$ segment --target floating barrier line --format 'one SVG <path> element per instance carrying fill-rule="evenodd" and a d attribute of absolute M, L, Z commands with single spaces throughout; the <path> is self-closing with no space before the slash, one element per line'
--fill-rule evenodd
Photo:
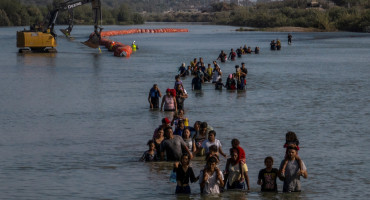
<path fill-rule="evenodd" d="M 101 36 L 106 37 L 118 35 L 132 34 L 143 33 L 169 33 L 184 32 L 188 32 L 188 29 L 184 29 L 168 28 L 163 28 L 159 29 L 135 29 L 121 30 L 103 31 L 101 34 Z"/>
<path fill-rule="evenodd" d="M 133 51 L 131 46 L 130 45 L 126 45 L 122 43 L 110 40 L 106 37 L 112 36 L 129 34 L 146 33 L 169 33 L 184 32 L 188 32 L 188 29 L 163 28 L 161 29 L 137 29 L 119 30 L 105 31 L 101 32 L 101 37 L 102 37 L 99 44 L 106 47 L 109 51 L 113 51 L 114 52 L 114 56 L 121 57 L 130 57 Z M 96 33 L 91 33 L 90 38 L 95 34 Z"/>

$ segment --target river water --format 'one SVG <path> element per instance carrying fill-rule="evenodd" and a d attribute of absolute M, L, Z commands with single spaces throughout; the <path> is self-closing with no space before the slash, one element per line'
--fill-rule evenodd
<path fill-rule="evenodd" d="M 15 33 L 24 27 L 0 28 L 0 111 L 0 193 L 1 199 L 211 199 L 364 199 L 370 195 L 370 171 L 366 167 L 370 162 L 369 150 L 370 142 L 369 130 L 370 112 L 370 34 L 341 32 L 329 33 L 293 33 L 293 45 L 287 45 L 287 33 L 259 32 L 235 32 L 236 27 L 193 24 L 146 24 L 139 26 L 106 26 L 104 30 L 117 30 L 133 28 L 189 28 L 189 33 L 138 34 L 112 37 L 111 39 L 127 44 L 135 40 L 140 49 L 128 59 L 115 57 L 103 47 L 102 53 L 79 44 L 93 31 L 91 26 L 75 26 L 73 33 L 75 39 L 71 41 L 62 36 L 58 37 L 58 54 L 17 54 Z M 144 163 L 136 161 L 147 148 L 146 143 L 163 117 L 171 117 L 170 113 L 149 110 L 147 100 L 148 91 L 155 82 L 163 92 L 168 87 L 173 87 L 177 68 L 184 62 L 189 63 L 194 58 L 203 57 L 206 64 L 216 59 L 221 49 L 227 52 L 245 44 L 253 48 L 258 45 L 261 49 L 260 55 L 244 55 L 238 59 L 221 64 L 224 79 L 235 70 L 235 64 L 246 63 L 249 72 L 246 92 L 215 91 L 212 84 L 205 83 L 201 92 L 191 92 L 191 78 L 182 79 L 190 97 L 185 102 L 185 114 L 193 125 L 194 121 L 206 121 L 216 130 L 218 139 L 222 142 L 224 152 L 229 152 L 231 138 L 238 138 L 246 152 L 251 186 L 251 193 L 230 191 L 217 196 L 200 196 L 198 183 L 192 184 L 192 196 L 174 196 L 175 184 L 168 182 L 172 163 Z M 263 159 L 267 156 L 274 156 L 276 168 L 284 156 L 285 133 L 289 130 L 295 131 L 301 143 L 299 154 L 307 165 L 309 178 L 302 181 L 302 192 L 294 194 L 261 194 L 257 181 L 258 171 L 264 167 Z M 269 51 L 269 42 L 277 38 L 282 39 L 282 51 Z M 191 163 L 197 175 L 204 164 L 203 158 L 197 158 Z M 220 168 L 224 169 L 225 159 L 221 158 Z M 278 188 L 282 191 L 282 182 L 278 181 Z"/>

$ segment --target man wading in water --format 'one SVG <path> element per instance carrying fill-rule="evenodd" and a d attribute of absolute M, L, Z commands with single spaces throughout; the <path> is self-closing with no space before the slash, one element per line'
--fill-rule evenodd
<path fill-rule="evenodd" d="M 302 165 L 302 169 L 299 168 L 299 164 L 296 158 L 297 151 L 296 147 L 290 147 L 292 146 L 288 147 L 288 163 L 286 167 L 285 172 L 284 174 L 285 178 L 280 177 L 279 176 L 280 180 L 284 181 L 283 190 L 283 192 L 300 192 L 301 190 L 300 176 L 303 176 L 303 178 L 307 178 L 307 176 L 308 176 L 306 167 L 303 161 L 301 159 Z M 281 171 L 284 165 L 285 160 L 284 159 L 281 163 L 279 171 L 280 170 Z"/>

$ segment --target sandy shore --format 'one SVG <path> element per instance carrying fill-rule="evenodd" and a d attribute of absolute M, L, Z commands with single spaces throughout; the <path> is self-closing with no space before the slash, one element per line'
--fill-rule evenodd
<path fill-rule="evenodd" d="M 323 30 L 315 28 L 311 28 L 297 27 L 276 27 L 274 28 L 240 28 L 235 30 L 238 31 L 259 31 L 276 32 L 324 32 Z"/>

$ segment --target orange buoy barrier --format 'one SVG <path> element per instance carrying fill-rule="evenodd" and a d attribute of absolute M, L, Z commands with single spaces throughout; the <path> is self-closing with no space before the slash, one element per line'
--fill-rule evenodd
<path fill-rule="evenodd" d="M 131 53 L 132 53 L 132 49 L 131 46 L 127 45 L 122 45 L 124 46 L 118 46 L 114 51 L 114 56 L 121 57 L 130 57 Z"/>
<path fill-rule="evenodd" d="M 145 33 L 167 33 L 184 32 L 188 32 L 188 29 L 184 29 L 168 28 L 164 28 L 162 29 L 137 29 L 119 30 L 105 31 L 101 32 L 101 36 L 105 37 L 110 36 L 123 35 L 128 34 Z"/>
<path fill-rule="evenodd" d="M 114 56 L 121 57 L 130 57 L 133 51 L 131 46 L 130 45 L 126 45 L 120 42 L 113 41 L 108 39 L 107 37 L 112 36 L 129 34 L 144 33 L 167 33 L 184 32 L 188 32 L 188 29 L 163 28 L 161 29 L 133 29 L 123 30 L 105 31 L 101 32 L 101 38 L 99 44 L 99 45 L 104 46 L 110 51 L 114 51 Z M 89 35 L 91 39 L 93 37 L 95 33 L 93 33 Z"/>

